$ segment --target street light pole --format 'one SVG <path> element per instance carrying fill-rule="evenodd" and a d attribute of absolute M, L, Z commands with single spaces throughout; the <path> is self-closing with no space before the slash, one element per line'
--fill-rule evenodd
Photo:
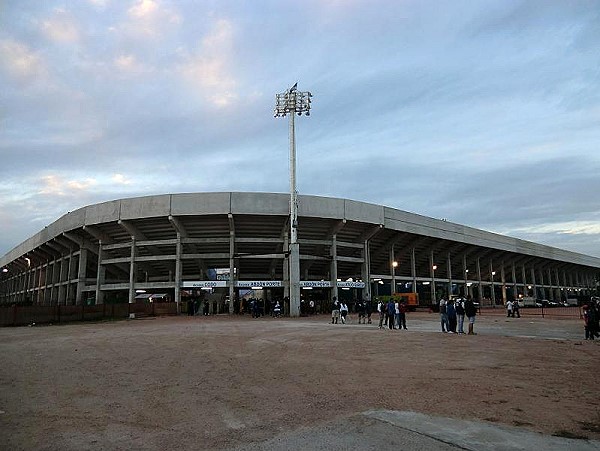
<path fill-rule="evenodd" d="M 299 244 L 297 238 L 298 216 L 297 212 L 298 208 L 296 182 L 296 153 L 294 112 L 300 116 L 304 113 L 306 116 L 310 116 L 311 93 L 298 91 L 297 83 L 285 92 L 276 95 L 276 105 L 274 111 L 274 117 L 284 117 L 289 114 L 289 143 L 290 149 L 289 153 L 290 181 L 290 224 L 289 261 L 290 316 L 299 316 L 300 312 L 300 265 Z"/>

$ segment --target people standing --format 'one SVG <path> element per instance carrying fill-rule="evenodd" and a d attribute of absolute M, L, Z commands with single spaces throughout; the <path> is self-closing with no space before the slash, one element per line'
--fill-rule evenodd
<path fill-rule="evenodd" d="M 395 302 L 395 312 L 394 319 L 395 325 L 396 327 L 397 325 L 398 329 L 401 329 L 400 320 L 400 304 L 397 300 L 397 302 Z"/>
<path fill-rule="evenodd" d="M 366 324 L 366 308 L 365 301 L 361 300 L 359 300 L 356 305 L 356 307 L 358 315 L 358 324 L 361 324 L 361 320 L 363 324 Z"/>
<path fill-rule="evenodd" d="M 468 295 L 464 307 L 465 311 L 465 315 L 467 316 L 469 322 L 468 327 L 468 335 L 477 335 L 474 331 L 474 326 L 476 314 L 476 308 L 472 300 L 470 295 Z"/>
<path fill-rule="evenodd" d="M 513 302 L 513 315 L 511 316 L 515 317 L 520 318 L 520 310 L 519 301 L 515 299 Z"/>
<path fill-rule="evenodd" d="M 335 295 L 332 299 L 332 324 L 337 324 L 340 316 L 340 306 L 336 296 L 335 298 Z"/>
<path fill-rule="evenodd" d="M 386 304 L 382 302 L 384 301 L 379 301 L 377 305 L 377 309 L 379 314 L 379 329 L 383 329 L 384 320 L 386 313 Z"/>
<path fill-rule="evenodd" d="M 514 317 L 513 308 L 513 302 L 510 300 L 508 300 L 506 304 L 507 313 L 507 317 Z"/>
<path fill-rule="evenodd" d="M 456 333 L 457 317 L 456 311 L 455 309 L 454 302 L 451 298 L 447 304 L 446 309 L 447 307 L 448 327 L 448 332 L 451 333 Z"/>
<path fill-rule="evenodd" d="M 395 304 L 391 297 L 387 304 L 387 310 L 388 326 L 390 330 L 393 330 L 394 328 L 395 306 Z"/>
<path fill-rule="evenodd" d="M 407 306 L 405 301 L 401 301 L 399 308 L 400 313 L 399 314 L 399 318 L 398 329 L 402 328 L 407 331 L 406 322 L 406 318 Z"/>
<path fill-rule="evenodd" d="M 371 300 L 367 300 L 364 302 L 367 318 L 367 324 L 372 324 L 372 318 L 371 320 L 372 310 L 372 305 Z"/>
<path fill-rule="evenodd" d="M 446 333 L 448 328 L 447 304 L 447 301 L 442 297 L 439 302 L 439 309 L 442 332 Z"/>
<path fill-rule="evenodd" d="M 340 304 L 340 312 L 341 320 L 342 324 L 346 324 L 346 319 L 348 312 L 348 307 L 347 305 L 343 300 Z"/>
<path fill-rule="evenodd" d="M 458 334 L 464 334 L 464 327 L 463 329 L 465 314 L 464 305 L 464 301 L 462 298 L 458 298 L 456 302 L 455 307 L 457 317 L 458 329 Z"/>

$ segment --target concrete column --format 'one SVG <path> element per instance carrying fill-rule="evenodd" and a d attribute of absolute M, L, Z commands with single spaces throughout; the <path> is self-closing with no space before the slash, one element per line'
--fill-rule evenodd
<path fill-rule="evenodd" d="M 478 280 L 478 300 L 481 301 L 483 292 L 482 287 L 481 268 L 480 261 L 480 257 L 477 257 L 476 262 L 476 268 Z"/>
<path fill-rule="evenodd" d="M 514 262 L 512 262 L 511 266 L 513 290 L 514 296 L 517 300 L 518 298 L 517 282 L 516 275 L 516 266 Z"/>
<path fill-rule="evenodd" d="M 67 303 L 71 305 L 74 303 L 73 294 L 73 288 L 72 282 L 75 277 L 77 269 L 76 266 L 76 260 L 75 256 L 71 250 L 69 261 L 69 267 L 68 276 L 69 282 L 67 286 Z"/>
<path fill-rule="evenodd" d="M 182 274 L 182 270 L 181 257 L 182 251 L 181 234 L 177 231 L 176 251 L 175 270 L 175 287 L 174 292 L 175 296 L 176 308 L 178 315 L 180 312 L 180 300 L 181 296 Z"/>
<path fill-rule="evenodd" d="M 534 295 L 534 298 L 537 298 L 537 287 L 535 271 L 535 267 L 532 263 L 531 272 L 531 277 Z"/>
<path fill-rule="evenodd" d="M 236 279 L 235 274 L 235 231 L 230 228 L 229 257 L 229 270 L 230 274 L 229 281 L 229 314 L 234 314 L 235 283 Z"/>
<path fill-rule="evenodd" d="M 503 260 L 501 263 L 501 271 L 500 275 L 501 279 L 502 299 L 502 305 L 506 305 L 507 300 L 506 287 L 505 266 L 505 262 Z"/>
<path fill-rule="evenodd" d="M 447 255 L 447 265 L 448 285 L 448 295 L 449 297 L 452 293 L 452 269 L 451 256 L 449 252 Z"/>
<path fill-rule="evenodd" d="M 338 293 L 337 280 L 338 276 L 337 269 L 337 234 L 332 235 L 332 243 L 330 252 L 332 257 L 330 268 L 330 273 L 332 288 L 332 298 L 334 297 L 338 298 Z"/>
<path fill-rule="evenodd" d="M 542 297 L 542 299 L 547 299 L 545 285 L 544 283 L 543 270 L 540 270 L 539 274 L 540 290 Z"/>
<path fill-rule="evenodd" d="M 60 259 L 59 275 L 59 279 L 58 296 L 57 302 L 60 306 L 60 304 L 66 304 L 66 286 L 64 283 L 67 277 L 66 262 L 64 256 Z"/>
<path fill-rule="evenodd" d="M 77 281 L 76 296 L 75 301 L 76 305 L 81 305 L 83 302 L 82 296 L 83 290 L 85 286 L 86 274 L 87 263 L 88 253 L 88 249 L 82 247 L 80 250 L 78 270 Z M 101 259 L 102 251 L 102 247 L 100 242 L 99 250 L 99 254 L 98 258 Z"/>
<path fill-rule="evenodd" d="M 102 262 L 103 258 L 103 254 L 104 254 L 101 241 L 99 241 L 98 261 L 97 270 L 96 287 L 96 291 L 95 300 L 96 304 L 103 304 L 104 293 L 101 288 L 104 283 L 105 279 L 105 273 L 106 269 Z M 83 299 L 83 300 L 85 304 L 85 299 Z M 131 284 L 131 278 L 130 281 Z"/>
<path fill-rule="evenodd" d="M 494 279 L 495 275 L 493 273 L 495 272 L 493 268 L 493 262 L 491 258 L 490 257 L 489 263 L 490 283 L 490 290 L 491 294 L 492 306 L 495 307 L 496 303 L 495 298 L 495 294 Z"/>
<path fill-rule="evenodd" d="M 467 265 L 466 254 L 463 254 L 463 266 L 464 284 L 464 288 L 463 293 L 465 297 L 469 295 L 468 278 L 468 270 Z"/>
<path fill-rule="evenodd" d="M 370 301 L 372 297 L 371 294 L 370 271 L 370 253 L 369 244 L 368 240 L 365 239 L 363 249 L 363 262 L 361 266 L 361 277 L 365 285 L 362 295 L 363 300 L 367 300 Z"/>
<path fill-rule="evenodd" d="M 57 299 L 55 286 L 57 265 L 57 261 L 55 258 L 52 262 L 51 270 L 49 279 L 50 283 L 49 289 L 50 293 L 49 298 L 49 305 L 54 305 L 56 299 Z M 48 282 L 47 285 L 48 287 Z"/>
<path fill-rule="evenodd" d="M 411 267 L 412 287 L 412 291 L 413 293 L 417 293 L 417 288 L 416 269 L 415 248 L 413 247 L 412 246 L 410 255 L 411 261 L 410 260 Z"/>
<path fill-rule="evenodd" d="M 284 289 L 284 297 L 289 299 L 290 292 L 289 269 L 289 259 L 286 252 L 285 256 L 282 262 L 283 264 L 282 273 L 283 271 Z M 288 232 L 284 233 L 284 238 L 283 249 L 285 250 L 289 249 L 289 237 Z M 289 313 L 285 310 L 284 313 L 286 315 Z M 285 303 L 284 304 L 284 308 L 286 308 Z"/>
<path fill-rule="evenodd" d="M 434 255 L 433 251 L 430 251 L 429 260 L 429 266 L 431 282 L 430 281 L 431 295 L 432 303 L 436 304 L 436 293 L 435 274 L 435 270 L 433 269 L 434 263 Z"/>
<path fill-rule="evenodd" d="M 549 288 L 549 300 L 554 301 L 554 287 L 552 281 L 551 270 L 549 267 L 547 270 L 547 277 Z"/>
<path fill-rule="evenodd" d="M 136 253 L 136 239 L 133 235 L 131 238 L 130 265 L 129 278 L 129 303 L 135 303 L 135 295 L 136 287 L 135 289 L 136 281 L 136 265 L 135 261 Z M 97 301 L 98 304 L 98 298 Z"/>
<path fill-rule="evenodd" d="M 522 281 L 524 289 L 524 295 L 527 296 L 529 295 L 528 289 L 529 290 L 527 282 L 526 271 L 525 267 L 526 266 L 522 265 Z"/>
<path fill-rule="evenodd" d="M 389 259 L 389 265 L 391 277 L 390 290 L 390 294 L 394 294 L 396 291 L 397 284 L 396 283 L 396 268 L 394 267 L 395 257 L 395 249 L 394 245 L 390 248 Z"/>

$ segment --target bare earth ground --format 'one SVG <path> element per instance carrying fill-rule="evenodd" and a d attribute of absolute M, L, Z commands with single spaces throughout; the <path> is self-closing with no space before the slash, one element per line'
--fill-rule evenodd
<path fill-rule="evenodd" d="M 78 450 L 83 449 L 220 449 L 266 440 L 284 431 L 316 425 L 373 409 L 412 411 L 461 419 L 478 419 L 564 436 L 600 439 L 600 398 L 596 379 L 600 368 L 600 342 L 584 342 L 582 321 L 567 319 L 507 319 L 500 316 L 478 316 L 475 337 L 440 333 L 436 314 L 412 313 L 408 315 L 408 331 L 379 331 L 376 325 L 330 325 L 327 316 L 293 319 L 234 317 L 170 317 L 124 321 L 0 329 L 0 449 Z"/>

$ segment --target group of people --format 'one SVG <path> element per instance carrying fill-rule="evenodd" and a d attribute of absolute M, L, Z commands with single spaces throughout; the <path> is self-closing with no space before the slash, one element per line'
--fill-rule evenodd
<path fill-rule="evenodd" d="M 406 330 L 406 317 L 407 307 L 405 302 L 396 302 L 391 298 L 387 303 L 383 301 L 378 302 L 377 308 L 379 315 L 379 330 L 387 327 L 391 330 L 396 329 L 402 329 Z"/>
<path fill-rule="evenodd" d="M 509 300 L 506 302 L 507 316 L 508 317 L 515 317 L 520 318 L 520 308 L 518 300 Z"/>
<path fill-rule="evenodd" d="M 477 310 L 470 295 L 465 298 L 449 299 L 441 298 L 439 302 L 439 307 L 441 327 L 443 333 L 465 334 L 464 327 L 465 315 L 468 320 L 468 335 L 477 335 L 474 331 L 474 326 Z"/>
<path fill-rule="evenodd" d="M 593 340 L 596 338 L 600 338 L 600 299 L 596 298 L 592 298 L 588 304 L 582 306 L 584 323 L 585 335 L 585 340 Z"/>

